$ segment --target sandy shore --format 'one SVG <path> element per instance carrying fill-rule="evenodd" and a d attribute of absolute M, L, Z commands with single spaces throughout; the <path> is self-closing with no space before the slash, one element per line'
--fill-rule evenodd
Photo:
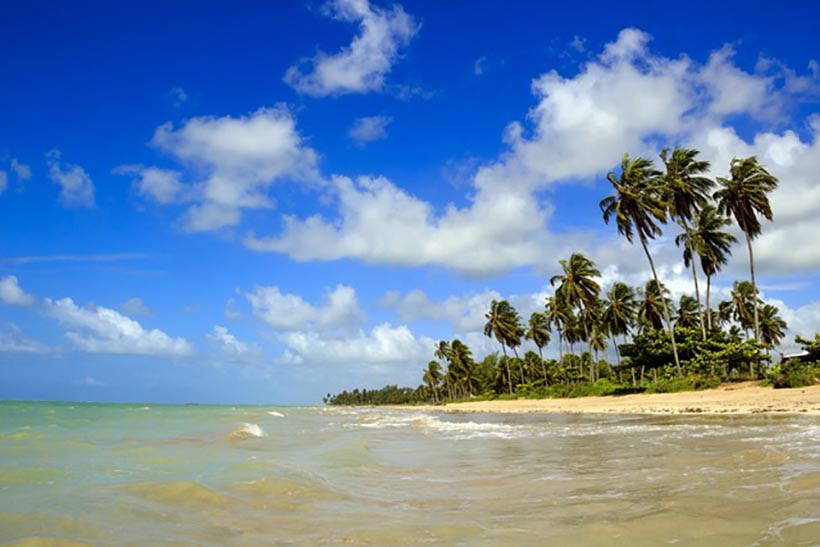
<path fill-rule="evenodd" d="M 634 394 L 621 396 L 589 397 L 570 399 L 519 399 L 456 403 L 443 406 L 426 406 L 413 408 L 451 412 L 548 413 L 612 413 L 635 414 L 727 414 L 787 413 L 820 415 L 820 385 L 801 388 L 775 390 L 769 387 L 761 387 L 752 382 L 736 384 L 729 384 L 713 390 L 660 394 Z"/>

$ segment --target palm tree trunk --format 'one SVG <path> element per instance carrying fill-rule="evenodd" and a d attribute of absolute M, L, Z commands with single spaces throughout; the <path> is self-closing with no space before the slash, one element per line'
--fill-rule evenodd
<path fill-rule="evenodd" d="M 588 352 L 590 356 L 589 372 L 590 382 L 591 384 L 595 382 L 594 371 L 592 359 L 592 343 L 588 328 L 587 322 L 588 314 L 584 318 L 583 310 L 579 308 L 581 312 L 580 316 L 584 327 L 584 331 L 588 344 Z"/>
<path fill-rule="evenodd" d="M 697 272 L 695 260 L 693 258 L 692 263 L 692 269 L 694 284 L 699 320 L 702 333 L 702 340 L 706 342 L 707 336 L 700 296 L 699 289 Z"/>
<path fill-rule="evenodd" d="M 750 261 L 750 267 L 751 281 L 753 288 L 754 319 L 755 335 L 755 340 L 758 344 L 760 340 L 760 330 L 759 323 L 757 287 L 756 285 L 752 243 L 751 238 L 747 232 L 746 237 Z"/>
<path fill-rule="evenodd" d="M 543 377 L 545 381 L 545 385 L 546 384 L 547 376 L 546 365 L 543 359 L 542 350 L 541 346 L 538 346 L 538 348 L 541 364 Z"/>
<path fill-rule="evenodd" d="M 519 356 L 518 355 L 515 346 L 512 346 L 513 351 L 518 362 L 519 362 L 520 374 L 521 383 L 525 385 L 526 381 L 524 373 L 524 368 Z"/>
<path fill-rule="evenodd" d="M 616 362 L 617 366 L 620 366 L 620 362 L 619 349 L 618 350 L 616 339 L 614 334 L 611 334 L 611 337 L 615 351 L 616 357 Z"/>
<path fill-rule="evenodd" d="M 647 244 L 642 234 L 641 236 L 641 242 L 646 255 L 650 264 L 653 276 L 660 294 L 661 301 L 664 312 L 665 320 L 667 324 L 671 339 L 673 354 L 678 376 L 682 376 L 682 371 L 678 355 L 674 331 L 665 297 L 664 297 L 657 274 L 654 262 L 648 250 Z"/>
<path fill-rule="evenodd" d="M 508 386 L 509 390 L 509 394 L 512 395 L 513 393 L 509 363 L 506 352 L 506 347 L 502 342 L 502 349 L 504 356 L 504 361 L 507 374 Z"/>
<path fill-rule="evenodd" d="M 707 320 L 707 327 L 710 332 L 712 329 L 712 320 L 710 303 L 711 281 L 711 276 L 707 274 L 706 302 Z"/>

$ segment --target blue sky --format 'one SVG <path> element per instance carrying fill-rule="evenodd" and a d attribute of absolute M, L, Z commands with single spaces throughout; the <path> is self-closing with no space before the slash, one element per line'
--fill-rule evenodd
<path fill-rule="evenodd" d="M 609 193 L 605 176 L 626 152 L 654 157 L 664 145 L 699 148 L 717 176 L 725 175 L 731 157 L 756 154 L 782 182 L 772 198 L 775 216 L 755 245 L 762 296 L 780 307 L 794 334 L 820 331 L 820 247 L 816 243 L 820 197 L 820 65 L 817 3 L 693 2 L 673 13 L 628 2 L 561 5 L 339 0 L 332 2 L 199 2 L 196 6 L 158 2 L 5 3 L 0 21 L 0 326 L 0 398 L 314 404 L 326 393 L 349 387 L 418 382 L 435 340 L 460 336 L 481 356 L 496 348 L 480 334 L 484 312 L 493 298 L 509 298 L 525 316 L 541 307 L 559 259 L 581 250 L 598 262 L 605 286 L 619 278 L 638 285 L 648 278 L 643 256 L 602 223 L 597 202 Z M 664 280 L 677 296 L 693 289 L 669 233 L 653 246 Z M 745 248 L 737 247 L 732 264 L 716 281 L 718 296 L 748 272 Z"/>

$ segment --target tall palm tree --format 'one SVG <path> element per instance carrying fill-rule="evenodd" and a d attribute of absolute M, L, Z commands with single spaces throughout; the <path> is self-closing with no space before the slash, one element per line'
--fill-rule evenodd
<path fill-rule="evenodd" d="M 554 294 L 553 296 L 547 296 L 544 313 L 550 328 L 554 325 L 558 334 L 559 344 L 559 361 L 563 356 L 563 351 L 562 342 L 565 339 L 564 334 L 568 325 L 571 320 L 571 311 L 564 301 Z"/>
<path fill-rule="evenodd" d="M 451 362 L 456 373 L 456 379 L 458 383 L 462 388 L 464 393 L 469 396 L 473 396 L 473 390 L 476 386 L 474 371 L 475 367 L 469 347 L 458 339 L 454 339 L 451 345 Z"/>
<path fill-rule="evenodd" d="M 754 327 L 754 289 L 752 284 L 748 281 L 734 281 L 729 301 L 722 302 L 719 306 L 719 314 L 723 321 L 734 321 L 748 334 L 748 330 Z"/>
<path fill-rule="evenodd" d="M 588 323 L 591 315 L 596 305 L 600 291 L 600 286 L 594 278 L 600 278 L 601 274 L 592 261 L 581 253 L 573 253 L 568 260 L 559 260 L 564 273 L 553 276 L 549 281 L 552 286 L 559 285 L 555 294 L 571 306 L 578 309 L 586 340 L 590 340 Z M 594 383 L 594 370 L 590 366 L 590 381 Z"/>
<path fill-rule="evenodd" d="M 709 194 L 715 183 L 705 175 L 710 169 L 709 162 L 696 159 L 699 153 L 696 149 L 676 148 L 670 154 L 666 148 L 661 153 L 661 158 L 665 166 L 665 173 L 663 177 L 663 189 L 664 199 L 668 205 L 668 212 L 670 216 L 678 221 L 684 230 L 683 235 L 687 241 L 691 240 L 691 223 L 695 215 L 708 204 Z M 697 273 L 694 263 L 691 259 L 693 255 L 692 249 L 684 245 L 684 258 L 685 264 L 688 268 L 691 261 L 697 309 L 703 339 L 706 340 L 706 329 L 701 304 Z M 678 236 L 676 243 L 680 245 Z"/>
<path fill-rule="evenodd" d="M 434 402 L 439 402 L 438 391 L 438 386 L 443 377 L 441 370 L 441 366 L 439 362 L 434 360 L 431 360 L 424 372 L 423 379 L 424 382 L 428 387 L 433 395 Z"/>
<path fill-rule="evenodd" d="M 696 326 L 699 318 L 698 315 L 700 311 L 697 306 L 697 302 L 695 298 L 689 295 L 681 295 L 679 302 L 679 307 L 677 313 L 676 326 L 691 328 Z"/>
<path fill-rule="evenodd" d="M 731 245 L 736 242 L 736 238 L 729 233 L 722 230 L 731 224 L 731 220 L 720 214 L 713 206 L 707 206 L 700 210 L 695 218 L 694 225 L 688 234 L 682 234 L 675 241 L 680 245 L 684 241 L 684 260 L 693 260 L 695 252 L 700 260 L 701 268 L 707 278 L 706 297 L 706 326 L 708 330 L 712 330 L 712 317 L 710 301 L 711 293 L 711 280 L 728 262 L 728 258 L 731 254 Z"/>
<path fill-rule="evenodd" d="M 608 225 L 610 219 L 615 218 L 618 231 L 631 243 L 637 234 L 650 265 L 654 280 L 659 283 L 656 269 L 648 247 L 648 240 L 663 234 L 659 224 L 666 223 L 668 207 L 664 200 L 659 187 L 660 172 L 656 170 L 652 162 L 644 158 L 630 159 L 626 153 L 622 160 L 620 177 L 616 178 L 612 172 L 608 173 L 607 178 L 614 187 L 615 193 L 603 199 L 600 204 L 604 220 Z M 668 307 L 665 300 L 661 298 L 665 320 L 670 334 L 674 360 L 678 375 L 683 375 L 678 355 L 676 341 Z"/>
<path fill-rule="evenodd" d="M 527 331 L 525 335 L 526 339 L 533 341 L 537 347 L 541 361 L 541 366 L 544 379 L 547 379 L 546 367 L 543 361 L 543 356 L 542 349 L 550 343 L 550 336 L 549 325 L 545 313 L 541 312 L 533 312 L 529 318 Z"/>
<path fill-rule="evenodd" d="M 510 304 L 505 300 L 498 301 L 492 300 L 490 310 L 484 315 L 487 320 L 484 329 L 484 335 L 491 338 L 495 338 L 501 345 L 507 374 L 507 380 L 509 388 L 509 394 L 513 393 L 510 369 L 506 349 L 508 340 L 514 335 L 516 326 L 510 323 Z"/>
<path fill-rule="evenodd" d="M 766 220 L 773 221 L 773 215 L 767 195 L 778 187 L 778 179 L 772 175 L 760 164 L 755 156 L 744 158 L 733 158 L 730 168 L 730 178 L 718 178 L 721 188 L 715 192 L 714 198 L 721 213 L 727 215 L 731 214 L 745 235 L 749 254 L 751 283 L 753 288 L 755 341 L 760 342 L 760 328 L 752 242 L 761 232 L 761 226 L 758 215 L 762 215 Z"/>
<path fill-rule="evenodd" d="M 616 351 L 616 359 L 620 366 L 620 360 L 619 351 L 615 341 L 615 337 L 620 335 L 626 337 L 635 319 L 636 311 L 637 307 L 634 290 L 628 285 L 622 282 L 615 282 L 607 293 L 602 317 L 602 321 L 610 335 Z"/>

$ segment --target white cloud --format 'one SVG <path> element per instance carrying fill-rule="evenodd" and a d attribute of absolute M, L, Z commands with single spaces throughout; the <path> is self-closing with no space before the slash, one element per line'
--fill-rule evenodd
<path fill-rule="evenodd" d="M 296 129 L 295 119 L 284 106 L 263 108 L 247 116 L 218 118 L 209 116 L 192 118 L 176 129 L 171 123 L 162 124 L 155 132 L 151 144 L 160 150 L 172 156 L 195 172 L 205 174 L 203 179 L 185 185 L 178 171 L 140 166 L 121 166 L 115 172 L 136 174 L 135 189 L 142 196 L 161 204 L 192 202 L 184 218 L 184 228 L 191 232 L 214 230 L 239 224 L 243 209 L 268 209 L 275 205 L 268 191 L 274 183 L 281 180 L 295 180 L 305 182 L 315 182 L 319 180 L 317 168 L 318 156 L 311 148 L 305 147 Z"/>
<path fill-rule="evenodd" d="M 214 325 L 212 331 L 207 336 L 219 349 L 222 355 L 226 357 L 241 360 L 254 358 L 258 358 L 261 354 L 261 349 L 258 345 L 240 341 L 223 326 Z"/>
<path fill-rule="evenodd" d="M 137 165 L 123 165 L 114 169 L 113 173 L 123 175 L 132 174 L 136 176 L 133 185 L 134 191 L 141 197 L 164 205 L 189 201 L 195 197 L 190 188 L 181 182 L 181 173 L 173 170 Z"/>
<path fill-rule="evenodd" d="M 8 183 L 8 176 L 6 172 L 1 170 L 0 171 L 0 194 L 1 194 L 6 190 Z"/>
<path fill-rule="evenodd" d="M 24 182 L 28 180 L 32 177 L 32 173 L 31 168 L 27 165 L 19 161 L 15 158 L 11 158 L 10 163 L 11 168 L 14 173 L 19 181 Z"/>
<path fill-rule="evenodd" d="M 21 329 L 16 324 L 5 322 L 0 322 L 0 352 L 7 353 L 45 353 L 50 351 L 47 345 L 26 338 Z"/>
<path fill-rule="evenodd" d="M 386 76 L 390 71 L 399 54 L 399 50 L 409 42 L 419 29 L 419 24 L 396 3 L 389 10 L 370 5 L 369 0 L 334 0 L 325 5 L 325 14 L 339 21 L 359 24 L 359 33 L 349 45 L 332 55 L 320 51 L 316 56 L 302 64 L 310 68 L 306 74 L 299 65 L 290 66 L 285 75 L 284 81 L 301 93 L 317 97 L 353 93 L 379 92 L 383 90 Z"/>
<path fill-rule="evenodd" d="M 241 315 L 240 311 L 236 307 L 236 298 L 229 298 L 226 302 L 224 311 L 226 319 L 230 321 L 236 321 L 240 319 Z"/>
<path fill-rule="evenodd" d="M 282 358 L 284 362 L 299 364 L 303 363 L 324 365 L 381 366 L 395 365 L 404 363 L 420 365 L 422 361 L 432 355 L 434 345 L 432 340 L 424 338 L 418 340 L 407 326 L 394 326 L 386 323 L 377 326 L 368 332 L 359 330 L 355 335 L 343 338 L 327 338 L 315 332 L 291 332 L 280 335 L 280 341 L 288 347 Z"/>
<path fill-rule="evenodd" d="M 326 293 L 325 301 L 322 305 L 314 306 L 295 294 L 283 293 L 275 286 L 256 288 L 253 293 L 243 293 L 251 304 L 255 315 L 276 329 L 284 331 L 346 329 L 362 323 L 365 319 L 364 312 L 360 309 L 354 288 L 339 284 L 333 290 Z"/>
<path fill-rule="evenodd" d="M 183 88 L 176 86 L 171 88 L 169 94 L 172 99 L 173 103 L 175 107 L 179 107 L 183 104 L 188 101 L 189 97 L 187 93 Z"/>
<path fill-rule="evenodd" d="M 129 354 L 144 355 L 186 355 L 192 352 L 192 346 L 183 338 L 173 338 L 158 329 L 146 330 L 138 322 L 111 309 L 102 307 L 81 308 L 76 305 L 71 298 L 65 298 L 54 301 L 46 297 L 45 302 L 46 313 L 68 328 L 65 334 L 79 350 L 91 353 Z"/>
<path fill-rule="evenodd" d="M 142 316 L 148 316 L 152 315 L 152 311 L 139 297 L 133 297 L 120 304 L 120 310 L 127 315 Z"/>
<path fill-rule="evenodd" d="M 0 302 L 10 305 L 17 306 L 31 306 L 34 302 L 34 297 L 29 294 L 25 293 L 19 285 L 17 277 L 13 275 L 0 277 Z"/>
<path fill-rule="evenodd" d="M 644 262 L 637 252 L 611 237 L 597 242 L 592 234 L 575 231 L 557 234 L 548 230 L 553 207 L 541 199 L 541 191 L 559 183 L 585 182 L 615 168 L 624 152 L 655 158 L 662 145 L 684 143 L 703 150 L 704 158 L 713 160 L 717 174 L 724 174 L 732 157 L 757 153 L 781 180 L 781 188 L 772 197 L 777 223 L 766 227 L 759 241 L 761 272 L 820 266 L 820 249 L 810 240 L 820 227 L 813 213 L 817 184 L 820 118 L 811 118 L 812 141 L 804 142 L 792 131 L 779 134 L 761 133 L 750 143 L 743 142 L 727 124 L 727 117 L 741 115 L 759 119 L 777 119 L 787 104 L 787 68 L 779 68 L 780 78 L 759 71 L 748 72 L 735 65 L 731 48 L 725 47 L 714 52 L 703 65 L 687 57 L 667 58 L 650 52 L 650 35 L 636 29 L 623 29 L 616 40 L 569 78 L 552 71 L 535 78 L 531 86 L 537 102 L 527 115 L 527 123 L 512 122 L 505 131 L 506 152 L 476 172 L 464 207 L 448 205 L 442 209 L 408 192 L 383 177 L 333 177 L 327 190 L 337 206 L 336 215 L 285 216 L 281 234 L 268 237 L 247 236 L 245 245 L 255 250 L 283 253 L 298 261 L 352 258 L 368 263 L 401 266 L 440 265 L 471 276 L 487 276 L 523 266 L 552 267 L 556 259 L 576 249 L 607 258 L 629 270 Z M 799 244 L 802 252 L 774 258 L 786 242 Z M 667 256 L 680 256 L 669 238 L 665 242 Z M 583 218 L 596 215 L 596 211 L 586 211 Z"/>
<path fill-rule="evenodd" d="M 358 118 L 349 132 L 349 136 L 355 141 L 358 146 L 363 147 L 372 142 L 387 138 L 387 127 L 392 121 L 392 117 L 388 116 L 372 116 L 370 117 Z"/>
<path fill-rule="evenodd" d="M 69 208 L 78 207 L 95 207 L 95 187 L 90 177 L 82 167 L 70 164 L 60 165 L 61 154 L 59 150 L 50 150 L 46 156 L 49 169 L 49 178 L 61 187 L 59 200 L 62 205 Z"/>
<path fill-rule="evenodd" d="M 398 292 L 392 291 L 385 294 L 380 303 L 383 307 L 396 311 L 400 322 L 413 322 L 423 320 L 447 320 L 454 331 L 465 332 L 482 331 L 486 321 L 485 316 L 490 307 L 491 300 L 500 300 L 504 298 L 501 294 L 493 290 L 486 290 L 480 293 L 464 296 L 450 296 L 440 301 L 432 301 L 423 290 L 415 289 L 402 296 Z"/>

